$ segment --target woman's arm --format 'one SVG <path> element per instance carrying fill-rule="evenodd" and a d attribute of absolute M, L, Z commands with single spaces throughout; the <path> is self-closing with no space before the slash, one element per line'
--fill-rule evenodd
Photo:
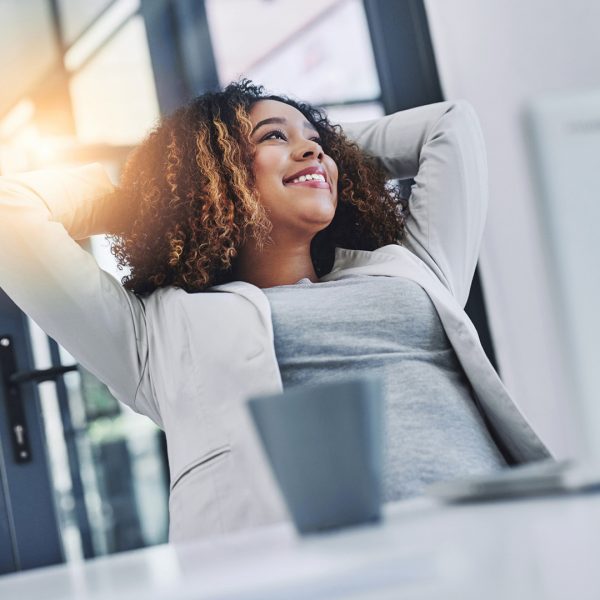
<path fill-rule="evenodd" d="M 471 105 L 464 101 L 454 101 L 428 105 L 400 112 L 371 121 L 343 125 L 344 133 L 359 144 L 365 152 L 377 158 L 393 179 L 415 178 L 409 201 L 410 216 L 407 221 L 406 246 L 429 266 L 463 306 L 466 302 L 477 261 L 486 217 L 488 197 L 487 186 L 487 169 L 485 147 L 478 120 Z"/>
<path fill-rule="evenodd" d="M 113 188 L 101 165 L 90 165 L 76 169 L 34 172 L 8 177 L 0 177 L 0 286 L 16 304 L 84 366 L 108 386 L 115 397 L 161 424 L 158 407 L 152 394 L 147 374 L 148 344 L 143 305 L 135 295 L 129 292 L 113 277 L 99 268 L 93 257 L 74 241 L 108 231 L 111 211 L 108 204 Z"/>

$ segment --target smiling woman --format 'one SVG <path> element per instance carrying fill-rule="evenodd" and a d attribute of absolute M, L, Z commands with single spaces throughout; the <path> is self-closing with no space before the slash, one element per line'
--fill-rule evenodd
<path fill-rule="evenodd" d="M 256 188 L 261 204 L 265 209 L 272 227 L 270 243 L 261 248 L 250 240 L 242 246 L 235 270 L 235 277 L 263 287 L 293 283 L 306 276 L 314 282 L 318 279 L 310 253 L 311 243 L 316 234 L 328 227 L 334 218 L 338 200 L 338 169 L 335 160 L 323 151 L 317 128 L 295 107 L 279 100 L 268 99 L 255 102 L 248 114 L 253 126 L 251 138 L 255 146 L 253 168 Z M 282 129 L 272 129 L 276 123 Z"/>
<path fill-rule="evenodd" d="M 228 86 L 221 92 L 203 95 L 165 119 L 136 150 L 127 164 L 112 202 L 115 206 L 113 251 L 121 264 L 131 266 L 131 274 L 125 279 L 125 288 L 144 294 L 160 287 L 175 285 L 191 292 L 240 278 L 262 287 L 293 282 L 306 275 L 314 280 L 332 268 L 335 246 L 368 250 L 401 241 L 405 216 L 398 206 L 401 201 L 397 191 L 386 189 L 386 172 L 367 156 L 317 109 L 290 99 L 266 94 L 261 87 L 246 80 Z M 326 174 L 326 184 L 287 181 L 310 167 Z"/>
<path fill-rule="evenodd" d="M 285 508 L 247 413 L 245 399 L 302 384 L 330 383 L 358 374 L 381 379 L 385 399 L 384 498 L 390 501 L 417 495 L 431 482 L 501 469 L 509 465 L 546 458 L 548 452 L 519 411 L 488 360 L 464 308 L 478 256 L 487 207 L 485 148 L 475 113 L 465 101 L 431 104 L 362 123 L 334 127 L 318 109 L 287 98 L 269 95 L 246 80 L 202 96 L 165 118 L 131 156 L 116 190 L 97 164 L 70 171 L 29 173 L 0 181 L 0 288 L 84 366 L 108 386 L 114 396 L 165 429 L 171 475 L 170 540 L 178 540 L 265 525 L 286 518 Z M 106 232 L 112 233 L 114 254 L 132 272 L 119 283 L 73 241 Z M 387 178 L 414 179 L 407 209 Z"/>

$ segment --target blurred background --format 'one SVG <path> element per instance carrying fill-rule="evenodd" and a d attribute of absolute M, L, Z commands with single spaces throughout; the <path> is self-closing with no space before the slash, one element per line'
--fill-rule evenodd
<path fill-rule="evenodd" d="M 571 182 L 572 171 L 562 173 L 545 158 L 537 110 L 549 98 L 578 98 L 600 87 L 600 4 L 592 0 L 486 0 L 67 0 L 0 0 L 0 174 L 100 161 L 116 183 L 126 155 L 159 119 L 192 97 L 245 75 L 273 91 L 291 95 L 325 108 L 333 122 L 364 120 L 444 99 L 467 98 L 480 116 L 487 145 L 490 174 L 490 205 L 480 261 L 467 307 L 487 354 L 520 406 L 557 457 L 573 456 L 581 451 L 581 417 L 574 407 L 584 395 L 589 403 L 600 382 L 589 378 L 583 391 L 574 355 L 597 356 L 593 325 L 582 319 L 588 346 L 572 335 L 570 316 L 580 311 L 568 298 L 564 288 L 586 291 L 561 278 L 571 263 L 557 271 L 557 255 L 575 234 L 562 237 L 563 226 L 574 232 L 586 220 L 593 238 L 591 214 L 582 219 L 577 202 L 585 193 L 552 200 L 553 189 L 539 183 L 557 175 Z M 31 452 L 27 459 L 14 458 L 10 411 L 1 406 L 0 573 L 91 557 L 166 542 L 169 477 L 163 434 L 146 419 L 119 405 L 101 383 L 80 367 L 58 374 L 76 362 L 0 292 L 0 337 L 15 346 L 17 368 L 38 381 L 21 386 Z M 104 269 L 120 279 L 104 237 L 94 237 L 84 244 Z M 599 264 L 589 239 L 584 236 L 589 265 Z M 584 277 L 586 285 L 598 285 L 593 265 Z M 44 382 L 38 371 L 52 369 Z M 6 405 L 6 389 L 0 389 L 0 398 Z M 595 168 L 588 160 L 586 174 Z"/>

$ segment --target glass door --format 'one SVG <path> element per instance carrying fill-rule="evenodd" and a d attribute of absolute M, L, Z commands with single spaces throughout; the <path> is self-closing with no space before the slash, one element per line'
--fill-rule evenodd
<path fill-rule="evenodd" d="M 0 574 L 57 563 L 64 559 L 64 555 L 52 490 L 52 478 L 44 441 L 44 429 L 36 387 L 17 380 L 31 369 L 33 365 L 26 318 L 0 289 Z"/>
<path fill-rule="evenodd" d="M 136 414 L 113 398 L 106 386 L 80 365 L 68 372 L 55 382 L 40 384 L 39 391 L 47 440 L 54 495 L 66 559 L 72 560 L 97 556 L 166 542 L 168 527 L 168 495 L 169 479 L 164 434 L 146 418 Z M 29 321 L 34 358 L 37 368 L 58 367 L 75 364 L 74 359 L 38 328 L 33 322 Z"/>

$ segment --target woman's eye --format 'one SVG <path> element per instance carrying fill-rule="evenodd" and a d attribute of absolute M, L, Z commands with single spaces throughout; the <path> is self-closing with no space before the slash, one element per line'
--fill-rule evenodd
<path fill-rule="evenodd" d="M 264 135 L 263 140 L 279 138 L 280 139 L 286 140 L 285 134 L 281 131 L 279 130 L 275 130 L 271 132 L 269 132 L 265 137 Z"/>
<path fill-rule="evenodd" d="M 280 130 L 273 130 L 264 136 L 261 141 L 272 139 L 277 139 L 288 140 L 284 132 Z M 322 141 L 320 137 L 312 137 L 310 141 L 314 141 L 319 144 L 322 144 Z"/>

